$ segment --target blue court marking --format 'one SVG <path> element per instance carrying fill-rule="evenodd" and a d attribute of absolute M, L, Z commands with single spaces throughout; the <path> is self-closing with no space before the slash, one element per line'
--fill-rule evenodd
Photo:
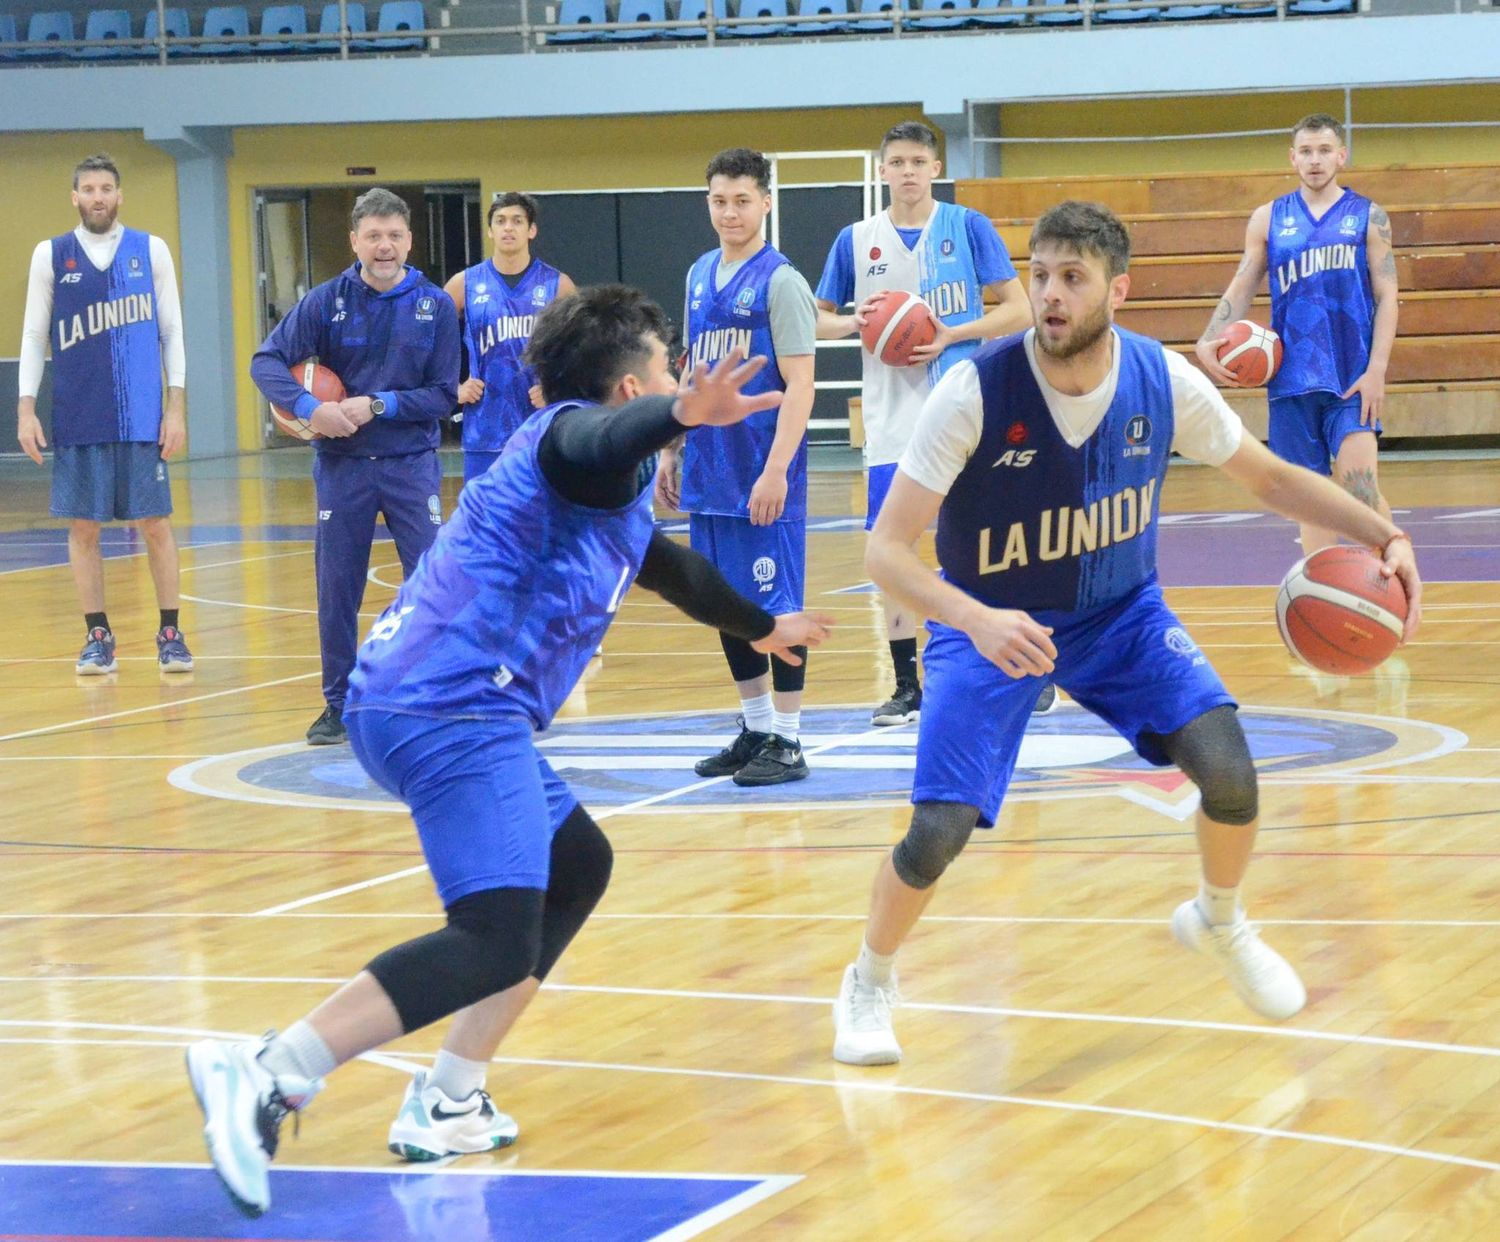
<path fill-rule="evenodd" d="M 207 1165 L 0 1163 L 0 1239 L 111 1239 L 120 1242 L 256 1239 L 284 1242 L 532 1242 L 641 1242 L 689 1237 L 794 1183 L 793 1177 L 444 1170 L 424 1172 L 288 1168 L 271 1170 L 272 1211 L 254 1222 L 238 1215 Z"/>

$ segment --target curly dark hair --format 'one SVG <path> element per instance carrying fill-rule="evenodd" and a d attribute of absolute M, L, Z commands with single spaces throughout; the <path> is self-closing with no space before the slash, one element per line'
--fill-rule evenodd
<path fill-rule="evenodd" d="M 638 289 L 619 284 L 589 286 L 551 303 L 537 318 L 526 352 L 525 361 L 535 370 L 545 399 L 551 403 L 570 399 L 603 403 L 624 374 L 643 371 L 651 355 L 652 338 L 668 343 L 672 331 L 663 309 Z"/>

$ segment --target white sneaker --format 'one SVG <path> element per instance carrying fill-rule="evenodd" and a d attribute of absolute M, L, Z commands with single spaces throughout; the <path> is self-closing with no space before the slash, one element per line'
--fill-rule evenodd
<path fill-rule="evenodd" d="M 846 969 L 833 1011 L 836 1034 L 833 1052 L 834 1059 L 845 1064 L 862 1065 L 894 1064 L 901 1059 L 901 1050 L 893 1031 L 892 1010 L 899 1000 L 895 976 L 887 988 L 864 983 L 858 979 L 855 965 L 851 964 Z"/>
<path fill-rule="evenodd" d="M 1275 1020 L 1284 1020 L 1298 1013 L 1306 1003 L 1306 989 L 1292 966 L 1261 940 L 1255 927 L 1242 915 L 1232 924 L 1217 926 L 1209 924 L 1202 914 L 1195 899 L 1188 899 L 1175 910 L 1171 923 L 1174 936 L 1182 945 L 1214 959 L 1227 976 L 1235 991 L 1248 1006 L 1263 1016 Z"/>
<path fill-rule="evenodd" d="M 190 1044 L 186 1055 L 189 1078 L 205 1118 L 204 1137 L 213 1166 L 235 1206 L 247 1217 L 260 1217 L 270 1206 L 268 1169 L 277 1149 L 280 1127 L 287 1114 L 301 1109 L 323 1086 L 322 1080 L 273 1075 L 258 1059 L 270 1036 L 259 1042 L 206 1040 Z"/>
<path fill-rule="evenodd" d="M 496 1111 L 487 1092 L 477 1090 L 461 1101 L 454 1101 L 439 1089 L 429 1084 L 426 1070 L 416 1073 L 409 1084 L 400 1110 L 389 1132 L 388 1146 L 390 1151 L 408 1161 L 427 1162 L 454 1155 L 478 1153 L 505 1147 L 515 1142 L 518 1136 L 518 1125 L 512 1118 Z"/>

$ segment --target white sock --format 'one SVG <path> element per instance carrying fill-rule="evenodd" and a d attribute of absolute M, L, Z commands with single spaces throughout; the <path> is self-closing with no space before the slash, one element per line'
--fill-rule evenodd
<path fill-rule="evenodd" d="M 856 975 L 862 983 L 884 988 L 891 985 L 896 954 L 884 955 L 876 954 L 866 943 L 862 942 L 860 953 L 856 961 Z"/>
<path fill-rule="evenodd" d="M 299 1020 L 284 1032 L 274 1037 L 260 1055 L 260 1061 L 274 1076 L 293 1075 L 311 1079 L 324 1077 L 335 1069 L 338 1063 L 330 1049 L 314 1028 L 304 1020 Z"/>
<path fill-rule="evenodd" d="M 753 732 L 762 733 L 770 733 L 773 729 L 773 702 L 771 693 L 768 692 L 755 698 L 741 698 L 741 708 L 746 728 Z"/>
<path fill-rule="evenodd" d="M 773 712 L 771 731 L 781 737 L 791 741 L 798 740 L 800 728 L 800 709 L 792 712 L 784 713 L 777 711 Z"/>
<path fill-rule="evenodd" d="M 437 1055 L 429 1081 L 429 1085 L 438 1087 L 450 1100 L 457 1101 L 465 1099 L 474 1092 L 483 1088 L 486 1079 L 487 1063 L 462 1058 L 442 1049 Z"/>
<path fill-rule="evenodd" d="M 1243 917 L 1243 911 L 1239 901 L 1239 886 L 1223 888 L 1214 886 L 1202 881 L 1196 901 L 1199 911 L 1211 925 L 1228 925 Z"/>

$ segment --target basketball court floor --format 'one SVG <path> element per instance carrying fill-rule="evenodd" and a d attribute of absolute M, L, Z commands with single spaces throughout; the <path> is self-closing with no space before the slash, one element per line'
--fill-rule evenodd
<path fill-rule="evenodd" d="M 523 1130 L 518 1146 L 437 1169 L 401 1166 L 384 1145 L 408 1072 L 429 1062 L 441 1033 L 426 1030 L 344 1069 L 281 1142 L 270 1215 L 252 1223 L 235 1216 L 207 1168 L 182 1051 L 193 1038 L 288 1024 L 382 949 L 441 921 L 408 818 L 365 780 L 346 748 L 307 749 L 301 735 L 320 709 L 307 456 L 292 450 L 175 468 L 186 629 L 198 671 L 166 678 L 154 666 L 155 611 L 141 542 L 122 527 L 108 534 L 109 613 L 120 643 L 117 675 L 74 678 L 82 631 L 59 524 L 46 520 L 45 473 L 24 462 L 0 463 L 0 593 L 9 637 L 1 663 L 0 1046 L 9 1085 L 0 1115 L 0 1238 L 400 1240 L 733 1238 L 844 1239 L 1476 1239 L 1500 1237 L 1500 459 L 1388 461 L 1382 478 L 1429 584 L 1423 632 L 1376 676 L 1340 681 L 1295 670 L 1274 629 L 1274 586 L 1297 554 L 1292 531 L 1211 470 L 1174 466 L 1165 489 L 1161 560 L 1169 598 L 1238 697 L 1262 778 L 1262 837 L 1246 890 L 1251 914 L 1308 983 L 1307 1010 L 1279 1027 L 1245 1010 L 1209 964 L 1174 945 L 1166 920 L 1196 883 L 1191 792 L 1175 772 L 1146 768 L 1100 723 L 1070 704 L 1031 725 L 1012 802 L 955 865 L 901 958 L 903 1064 L 862 1070 L 831 1061 L 831 1000 L 858 941 L 875 864 L 905 830 L 915 729 L 871 730 L 868 709 L 888 691 L 879 609 L 861 568 L 862 481 L 847 457 L 814 475 L 808 604 L 835 612 L 840 629 L 811 663 L 803 736 L 813 775 L 800 785 L 756 791 L 694 778 L 690 765 L 732 732 L 736 706 L 715 636 L 637 590 L 543 747 L 610 833 L 618 855 L 612 889 L 493 1067 L 489 1090 Z M 399 579 L 393 545 L 376 544 L 364 614 L 376 616 Z"/>

